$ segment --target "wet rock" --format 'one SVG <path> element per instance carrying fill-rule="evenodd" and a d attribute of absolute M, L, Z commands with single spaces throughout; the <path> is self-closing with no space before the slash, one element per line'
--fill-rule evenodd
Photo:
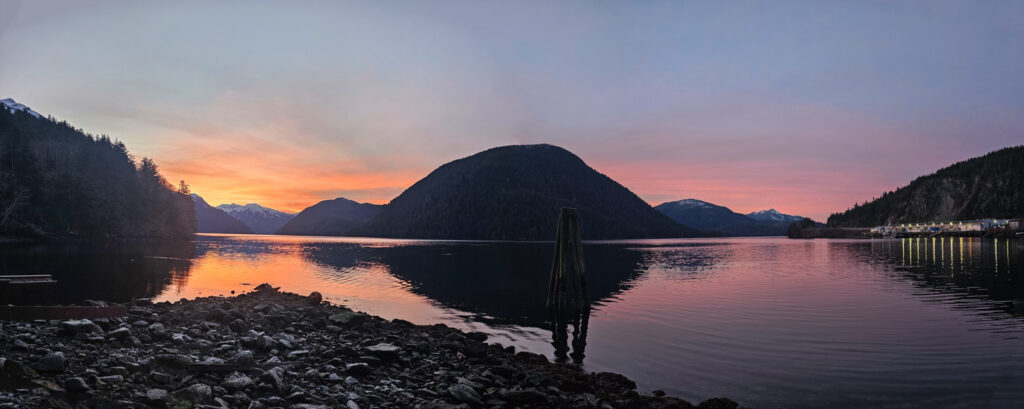
<path fill-rule="evenodd" d="M 500 395 L 502 399 L 517 404 L 529 404 L 542 402 L 547 400 L 547 396 L 543 393 L 535 389 L 528 389 L 524 390 L 509 390 L 503 391 Z"/>
<path fill-rule="evenodd" d="M 124 377 L 121 375 L 111 375 L 107 376 L 102 376 L 97 379 L 104 384 L 111 385 L 119 385 L 124 383 Z"/>
<path fill-rule="evenodd" d="M 106 338 L 109 339 L 123 341 L 128 339 L 132 335 L 131 331 L 128 327 L 119 327 L 110 331 L 106 334 Z"/>
<path fill-rule="evenodd" d="M 32 368 L 39 372 L 44 372 L 59 373 L 65 371 L 65 355 L 61 352 L 55 352 L 46 355 L 32 364 Z"/>
<path fill-rule="evenodd" d="M 356 363 L 347 364 L 345 369 L 346 374 L 358 377 L 360 376 L 367 375 L 373 371 L 367 363 L 360 362 Z"/>
<path fill-rule="evenodd" d="M 169 395 L 166 389 L 155 388 L 146 390 L 145 395 L 146 400 L 152 403 L 163 402 L 167 400 Z"/>
<path fill-rule="evenodd" d="M 178 354 L 161 354 L 163 355 L 158 355 L 150 362 L 158 368 L 185 369 L 194 363 L 194 359 L 190 356 Z"/>
<path fill-rule="evenodd" d="M 156 339 L 162 339 L 167 337 L 167 331 L 163 323 L 159 323 L 150 324 L 147 328 L 147 332 L 148 330 L 150 336 Z"/>
<path fill-rule="evenodd" d="M 162 384 L 166 384 L 171 383 L 172 379 L 171 375 L 157 371 L 150 371 L 150 378 L 154 381 Z"/>
<path fill-rule="evenodd" d="M 262 292 L 276 292 L 278 291 L 280 287 L 274 287 L 272 286 L 268 283 L 263 283 L 254 288 L 255 291 Z"/>
<path fill-rule="evenodd" d="M 102 329 L 96 324 L 90 320 L 86 319 L 80 320 L 72 320 L 61 322 L 61 332 L 66 335 L 73 336 L 80 334 L 97 334 L 102 333 Z"/>
<path fill-rule="evenodd" d="M 397 359 L 401 349 L 398 347 L 389 343 L 381 343 L 365 348 L 365 350 L 371 355 L 386 361 Z"/>
<path fill-rule="evenodd" d="M 323 296 L 318 292 L 314 291 L 307 296 L 307 298 L 312 305 L 319 305 L 323 300 Z"/>
<path fill-rule="evenodd" d="M 234 391 L 243 390 L 253 386 L 253 381 L 247 375 L 236 372 L 227 377 L 222 384 L 223 387 L 229 390 Z"/>
<path fill-rule="evenodd" d="M 91 389 L 84 379 L 80 377 L 72 377 L 65 380 L 64 386 L 67 391 L 72 392 L 82 392 Z"/>
<path fill-rule="evenodd" d="M 360 408 L 357 403 L 352 400 L 348 400 L 346 404 L 346 407 L 349 409 L 360 409 Z"/>
<path fill-rule="evenodd" d="M 332 315 L 328 319 L 333 323 L 354 326 L 358 326 L 368 320 L 368 316 L 350 310 L 346 310 Z"/>
<path fill-rule="evenodd" d="M 29 366 L 20 361 L 9 359 L 4 361 L 3 371 L 7 376 L 16 379 L 22 379 L 38 377 L 38 373 Z"/>
<path fill-rule="evenodd" d="M 230 317 L 228 312 L 221 308 L 211 308 L 205 315 L 206 320 L 218 322 L 227 322 Z"/>
<path fill-rule="evenodd" d="M 243 333 L 249 331 L 250 327 L 246 322 L 241 319 L 235 319 L 229 324 L 229 328 L 233 331 L 237 333 Z"/>
<path fill-rule="evenodd" d="M 208 385 L 196 383 L 186 388 L 176 391 L 171 394 L 171 398 L 175 401 L 174 407 L 180 407 L 184 405 L 193 405 L 195 404 L 209 401 L 212 397 L 212 389 Z"/>
<path fill-rule="evenodd" d="M 481 396 L 470 386 L 463 384 L 457 384 L 448 388 L 447 391 L 451 396 L 459 401 L 475 405 L 482 406 Z"/>

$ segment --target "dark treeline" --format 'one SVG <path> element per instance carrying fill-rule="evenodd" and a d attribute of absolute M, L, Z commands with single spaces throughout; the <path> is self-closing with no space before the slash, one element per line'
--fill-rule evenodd
<path fill-rule="evenodd" d="M 844 212 L 831 215 L 827 220 L 830 227 L 868 227 L 893 223 L 965 220 L 984 218 L 1012 218 L 1024 216 L 1024 145 L 998 150 L 982 156 L 959 162 L 929 175 L 919 177 L 906 186 L 886 193 L 872 201 L 859 204 Z"/>
<path fill-rule="evenodd" d="M 193 204 L 183 181 L 177 190 L 160 175 L 155 163 L 147 158 L 136 161 L 123 144 L 108 137 L 90 135 L 63 122 L 35 117 L 20 111 L 0 110 L 0 235 L 40 238 L 91 238 L 146 237 L 175 239 L 191 237 L 197 228 Z"/>

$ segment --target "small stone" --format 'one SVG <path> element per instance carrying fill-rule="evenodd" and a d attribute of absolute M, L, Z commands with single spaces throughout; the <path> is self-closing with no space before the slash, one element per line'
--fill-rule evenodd
<path fill-rule="evenodd" d="M 160 402 L 165 401 L 168 397 L 168 393 L 165 389 L 161 389 L 155 388 L 157 389 L 148 389 L 145 394 L 146 394 L 146 399 L 151 402 Z"/>
<path fill-rule="evenodd" d="M 77 392 L 86 391 L 90 389 L 90 388 L 84 379 L 80 377 L 72 377 L 65 380 L 65 389 L 70 392 Z"/>
<path fill-rule="evenodd" d="M 165 354 L 161 355 L 157 355 L 151 362 L 153 364 L 159 366 L 168 367 L 174 369 L 185 369 L 194 363 L 194 359 L 186 355 L 174 354 Z"/>
<path fill-rule="evenodd" d="M 131 335 L 131 330 L 127 327 L 119 327 L 107 333 L 106 336 L 107 339 L 122 340 L 128 339 Z"/>
<path fill-rule="evenodd" d="M 101 383 L 112 385 L 118 385 L 124 383 L 124 377 L 120 375 L 111 375 L 109 376 L 103 376 L 98 378 Z"/>
<path fill-rule="evenodd" d="M 253 381 L 246 375 L 236 372 L 227 377 L 222 384 L 224 388 L 234 391 L 243 390 L 252 386 L 253 386 Z"/>
<path fill-rule="evenodd" d="M 366 363 L 358 362 L 360 363 L 352 363 L 346 365 L 346 374 L 356 376 L 360 376 L 368 374 L 372 372 L 370 366 Z"/>
<path fill-rule="evenodd" d="M 167 335 L 167 331 L 164 325 L 158 322 L 159 323 L 154 323 L 150 325 L 147 329 L 152 337 L 158 339 L 164 339 Z"/>
<path fill-rule="evenodd" d="M 483 405 L 480 395 L 475 390 L 469 386 L 464 384 L 457 384 L 448 388 L 448 393 L 453 397 L 459 401 L 476 405 Z"/>
<path fill-rule="evenodd" d="M 208 385 L 196 383 L 187 388 L 176 391 L 171 395 L 177 400 L 193 403 L 198 403 L 208 401 L 212 396 L 212 389 Z"/>
<path fill-rule="evenodd" d="M 12 378 L 19 379 L 33 378 L 38 377 L 38 373 L 29 366 L 17 360 L 5 360 L 3 368 L 3 372 L 8 376 Z"/>
<path fill-rule="evenodd" d="M 166 384 L 172 382 L 172 376 L 168 374 L 162 372 L 154 371 L 150 371 L 150 378 L 154 381 L 160 383 Z"/>
<path fill-rule="evenodd" d="M 315 291 L 311 293 L 310 293 L 308 297 L 307 298 L 312 305 L 318 305 L 322 302 L 323 298 L 321 294 L 321 293 Z"/>
<path fill-rule="evenodd" d="M 359 409 L 359 407 L 357 403 L 352 400 L 348 400 L 346 404 L 346 407 L 349 409 Z"/>
<path fill-rule="evenodd" d="M 501 394 L 501 398 L 507 401 L 518 404 L 526 404 L 542 402 L 547 400 L 547 396 L 543 393 L 534 389 L 528 389 L 524 390 L 508 390 Z"/>
<path fill-rule="evenodd" d="M 240 333 L 244 333 L 249 331 L 250 327 L 246 322 L 240 319 L 236 319 L 228 325 L 232 331 Z"/>
<path fill-rule="evenodd" d="M 367 315 L 348 310 L 332 315 L 328 319 L 335 324 L 343 324 L 355 326 L 359 326 L 368 319 Z"/>
<path fill-rule="evenodd" d="M 57 373 L 65 371 L 65 358 L 62 352 L 54 352 L 47 355 L 33 363 L 32 367 L 39 372 L 50 372 Z"/>
<path fill-rule="evenodd" d="M 398 358 L 401 349 L 393 344 L 387 343 L 380 343 L 366 348 L 366 351 L 371 355 L 384 360 L 392 360 Z"/>

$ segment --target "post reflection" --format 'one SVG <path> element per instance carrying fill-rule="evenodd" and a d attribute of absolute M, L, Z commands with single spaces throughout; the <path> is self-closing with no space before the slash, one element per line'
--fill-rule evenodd
<path fill-rule="evenodd" d="M 575 364 L 582 365 L 585 355 L 587 331 L 591 310 L 589 306 L 580 311 L 564 312 L 551 314 L 552 345 L 554 349 L 556 363 L 565 363 L 570 361 Z M 569 330 L 570 325 L 572 326 L 571 337 L 571 351 L 569 340 L 570 335 Z"/>

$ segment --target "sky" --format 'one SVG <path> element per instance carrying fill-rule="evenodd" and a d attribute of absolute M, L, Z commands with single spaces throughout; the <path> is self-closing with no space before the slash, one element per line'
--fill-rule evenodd
<path fill-rule="evenodd" d="M 564 147 L 652 204 L 694 197 L 744 213 L 767 208 L 822 219 L 955 162 L 1024 141 L 1024 1 L 585 1 L 355 1 L 174 1 L 0 1 L 0 98 L 8 97 L 88 131 L 122 140 L 137 157 L 153 157 L 171 183 L 184 180 L 211 204 L 256 202 L 291 213 L 339 195 L 362 202 L 385 203 L 441 164 L 493 147 L 512 144 L 550 143 Z"/>

